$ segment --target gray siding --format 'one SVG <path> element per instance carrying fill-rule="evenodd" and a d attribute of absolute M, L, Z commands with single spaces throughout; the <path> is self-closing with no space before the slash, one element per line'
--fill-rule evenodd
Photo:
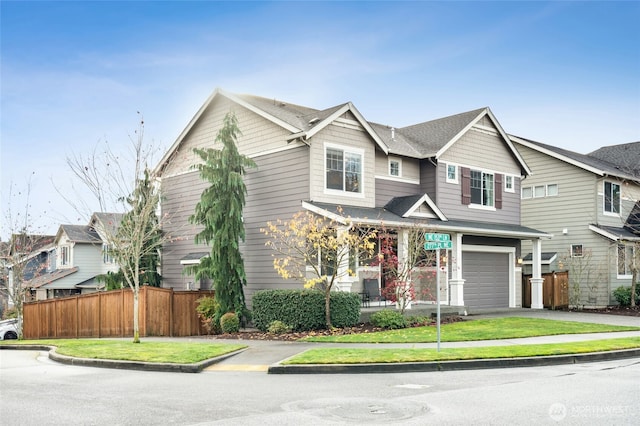
<path fill-rule="evenodd" d="M 437 171 L 438 175 L 438 206 L 445 215 L 450 219 L 460 219 L 513 224 L 520 224 L 520 200 L 519 179 L 515 179 L 515 192 L 506 192 L 503 187 L 502 195 L 503 204 L 501 209 L 494 209 L 488 210 L 475 208 L 461 203 L 461 179 L 459 175 L 458 184 L 446 183 L 446 167 L 444 162 L 439 163 Z M 460 169 L 458 172 L 460 176 Z"/>
<path fill-rule="evenodd" d="M 419 185 L 382 179 L 376 179 L 376 207 L 382 207 L 393 198 L 396 197 L 413 195 L 421 193 Z"/>
<path fill-rule="evenodd" d="M 103 263 L 102 258 L 102 244 L 75 244 L 72 249 L 73 250 L 72 257 L 73 266 L 78 267 L 78 271 L 72 274 L 57 280 L 45 286 L 48 289 L 74 289 L 75 285 L 91 279 L 103 273 L 102 267 Z"/>
<path fill-rule="evenodd" d="M 267 155 L 255 158 L 259 168 L 247 174 L 246 181 L 248 191 L 247 202 L 244 213 L 246 236 L 246 243 L 242 246 L 248 285 L 245 294 L 249 300 L 254 292 L 261 289 L 276 288 L 302 288 L 302 283 L 292 280 L 284 280 L 275 273 L 273 266 L 273 252 L 265 246 L 266 238 L 260 231 L 268 221 L 285 220 L 290 218 L 292 214 L 302 210 L 301 202 L 309 200 L 310 179 L 309 174 L 309 148 L 305 146 L 275 154 Z"/>
<path fill-rule="evenodd" d="M 437 194 L 437 167 L 427 159 L 420 161 L 420 192 L 428 194 L 431 199 L 438 205 Z"/>
<path fill-rule="evenodd" d="M 253 158 L 259 168 L 250 170 L 244 178 L 248 193 L 243 214 L 245 222 L 246 242 L 242 247 L 248 283 L 245 294 L 249 300 L 251 295 L 257 289 L 281 287 L 301 287 L 300 283 L 282 280 L 273 269 L 271 251 L 264 246 L 266 239 L 259 230 L 265 226 L 267 221 L 274 221 L 279 218 L 286 219 L 301 209 L 301 200 L 309 200 L 309 191 L 308 148 L 305 146 Z M 163 276 L 163 287 L 184 288 L 187 282 L 193 278 L 183 276 L 180 259 L 191 252 L 209 252 L 208 246 L 194 244 L 193 237 L 201 229 L 188 223 L 188 218 L 193 212 L 203 190 L 207 187 L 207 183 L 201 180 L 197 171 L 163 179 L 162 184 L 164 200 L 162 211 L 171 218 L 170 232 L 181 237 L 176 241 L 165 245 L 163 252 L 162 270 Z"/>

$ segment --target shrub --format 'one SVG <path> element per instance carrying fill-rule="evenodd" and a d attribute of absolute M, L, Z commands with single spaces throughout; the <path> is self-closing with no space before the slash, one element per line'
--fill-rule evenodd
<path fill-rule="evenodd" d="M 374 313 L 370 316 L 370 323 L 375 326 L 387 329 L 398 329 L 407 327 L 407 322 L 401 313 L 394 310 L 385 309 Z"/>
<path fill-rule="evenodd" d="M 263 290 L 255 293 L 252 299 L 253 319 L 255 327 L 265 332 L 273 321 L 279 320 L 291 327 L 292 331 L 305 331 L 322 329 L 326 328 L 325 313 L 325 300 L 323 291 L 304 289 L 306 290 Z M 331 292 L 331 314 L 332 324 L 336 327 L 349 327 L 357 324 L 360 316 L 360 298 L 357 293 Z"/>
<path fill-rule="evenodd" d="M 216 318 L 216 314 L 219 308 L 219 304 L 215 301 L 214 297 L 205 296 L 197 300 L 198 306 L 197 304 L 196 310 L 202 322 L 208 329 L 209 333 L 216 334 L 220 334 L 220 325 Z"/>
<path fill-rule="evenodd" d="M 222 333 L 238 333 L 240 326 L 240 322 L 239 318 L 236 313 L 232 312 L 228 312 L 223 315 L 220 319 L 220 326 Z"/>
<path fill-rule="evenodd" d="M 426 326 L 431 324 L 431 318 L 428 316 L 411 316 L 406 319 L 407 324 L 409 327 L 413 327 Z"/>
<path fill-rule="evenodd" d="M 269 325 L 267 329 L 268 332 L 272 334 L 280 334 L 287 333 L 291 332 L 291 327 L 287 325 L 283 322 L 279 320 L 273 320 Z"/>
<path fill-rule="evenodd" d="M 613 293 L 614 297 L 621 306 L 631 306 L 631 287 L 621 286 L 615 289 Z M 636 295 L 635 299 L 636 305 L 640 305 L 640 285 L 636 284 Z"/>

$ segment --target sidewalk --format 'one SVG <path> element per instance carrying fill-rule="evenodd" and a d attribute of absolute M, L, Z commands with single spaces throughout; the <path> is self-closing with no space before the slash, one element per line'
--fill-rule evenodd
<path fill-rule="evenodd" d="M 273 373 L 284 373 L 293 372 L 297 373 L 358 372 L 406 371 L 407 365 L 390 364 L 366 368 L 362 366 L 288 366 L 278 365 L 281 361 L 312 348 L 323 347 L 358 348 L 437 348 L 437 343 L 407 344 L 350 344 L 272 341 L 244 341 L 249 347 L 246 351 L 206 368 L 205 371 L 259 371 Z M 483 360 L 459 362 L 419 363 L 412 365 L 413 371 L 424 371 L 441 370 L 447 368 L 490 368 L 499 361 L 503 364 L 495 367 L 537 365 L 544 361 L 547 365 L 551 362 L 560 363 L 588 362 L 596 360 L 613 359 L 620 356 L 640 357 L 640 350 L 621 353 L 606 352 L 595 356 L 590 354 L 549 357 L 521 358 L 514 361 L 497 360 Z M 556 320 L 598 323 L 614 325 L 640 326 L 640 318 L 614 315 L 579 313 L 572 312 L 522 309 L 509 309 L 468 316 L 472 319 L 489 318 L 511 316 L 529 317 Z M 514 339 L 462 342 L 441 342 L 440 348 L 497 346 L 574 342 L 612 338 L 633 337 L 640 337 L 640 331 L 628 332 L 561 335 Z M 237 340 L 219 340 L 220 342 L 237 343 Z"/>

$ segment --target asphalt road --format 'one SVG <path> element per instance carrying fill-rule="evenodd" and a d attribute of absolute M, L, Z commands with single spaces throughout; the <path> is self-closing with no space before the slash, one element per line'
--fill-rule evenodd
<path fill-rule="evenodd" d="M 640 359 L 545 367 L 423 373 L 332 375 L 268 375 L 262 371 L 208 371 L 196 374 L 120 370 L 61 365 L 49 360 L 44 352 L 3 350 L 0 354 L 0 425 L 170 425 L 276 425 L 355 424 L 394 424 L 425 425 L 494 424 L 637 425 L 640 414 Z"/>

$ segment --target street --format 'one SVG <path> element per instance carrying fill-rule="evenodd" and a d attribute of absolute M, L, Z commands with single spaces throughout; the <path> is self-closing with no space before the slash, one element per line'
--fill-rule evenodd
<path fill-rule="evenodd" d="M 60 365 L 48 359 L 45 352 L 0 350 L 0 421 L 2 425 L 124 425 L 135 424 L 218 425 L 383 424 L 446 424 L 566 424 L 637 424 L 640 411 L 638 396 L 640 389 L 640 359 L 545 367 L 427 373 L 340 375 L 269 375 L 263 372 L 209 371 L 197 374 L 147 372 Z"/>

